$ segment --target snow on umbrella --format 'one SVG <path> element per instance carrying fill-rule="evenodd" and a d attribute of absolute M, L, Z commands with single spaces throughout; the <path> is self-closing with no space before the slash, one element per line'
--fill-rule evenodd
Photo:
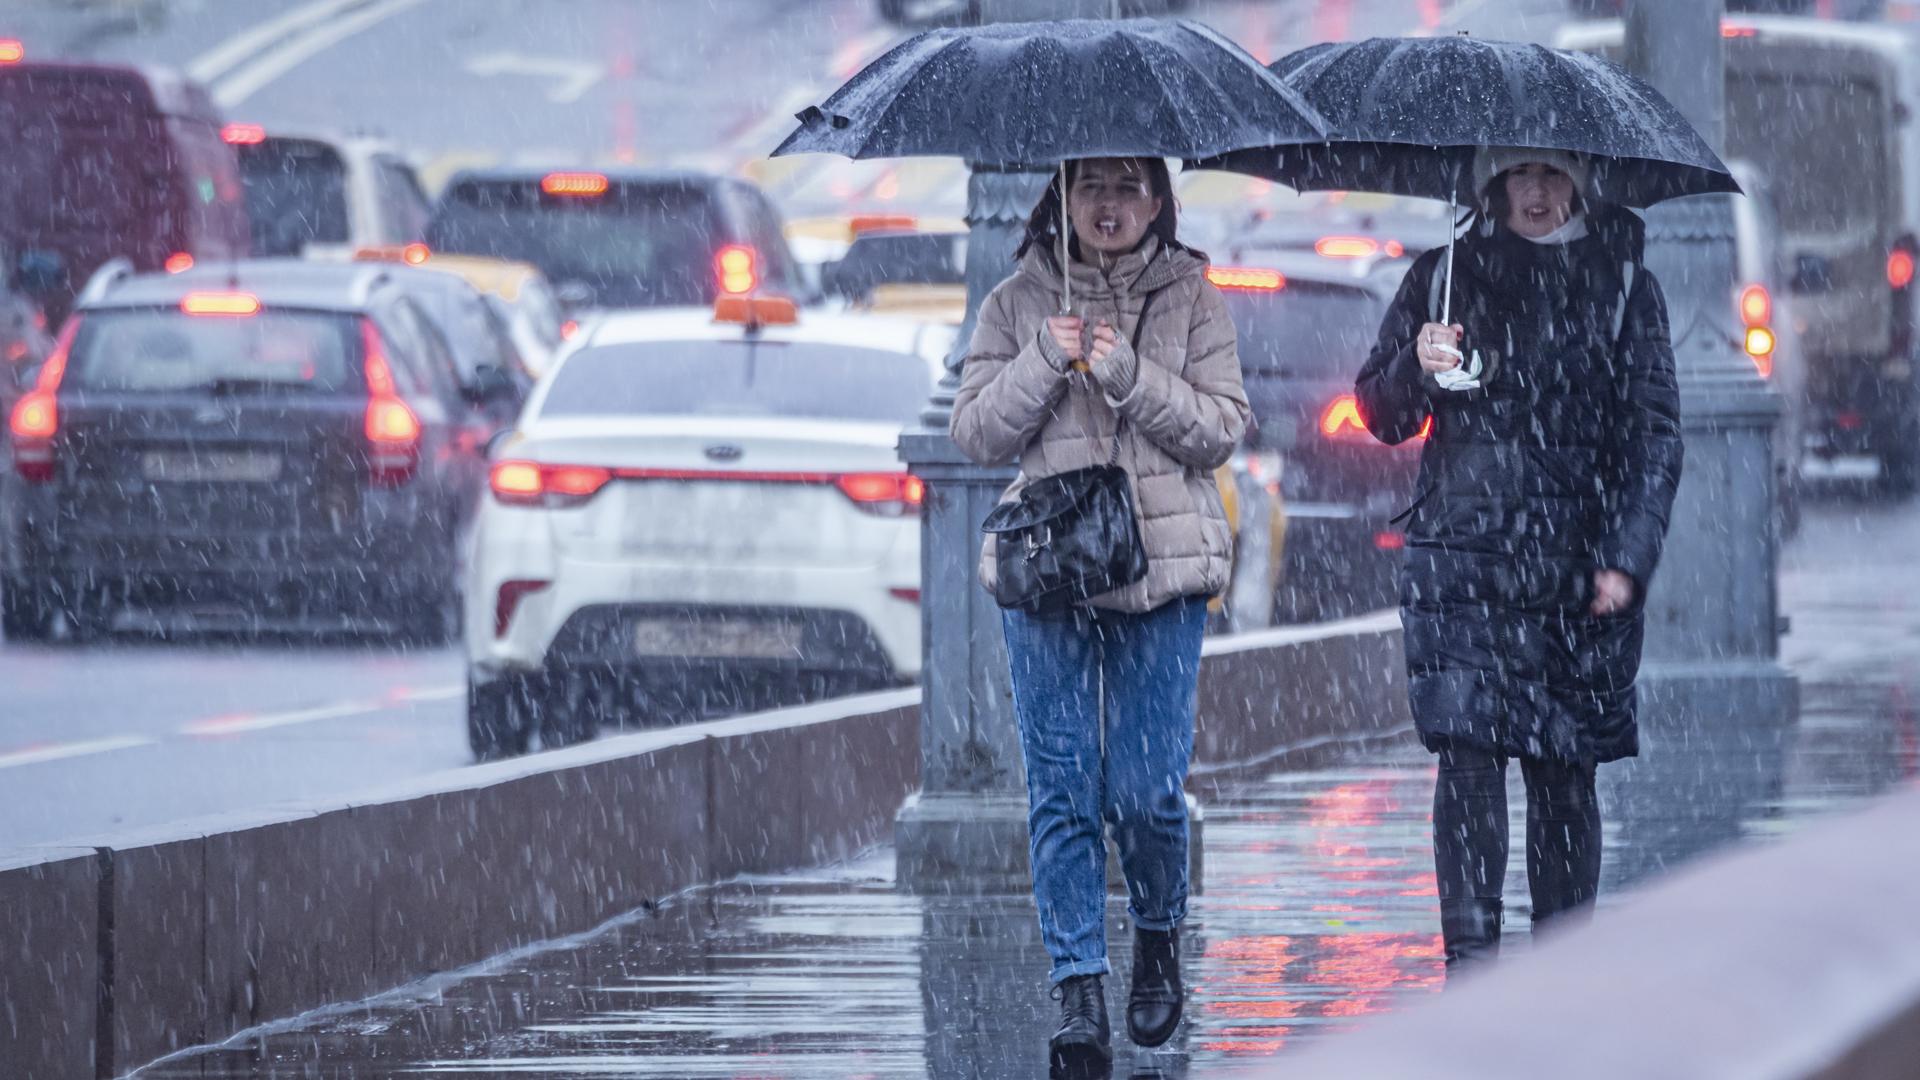
<path fill-rule="evenodd" d="M 931 30 L 914 36 L 872 62 L 824 101 L 799 113 L 800 127 L 772 153 L 830 153 L 853 158 L 948 156 L 997 167 L 1047 165 L 1076 158 L 1119 156 L 1199 158 L 1248 147 L 1323 139 L 1330 129 L 1312 107 L 1253 57 L 1213 30 L 1188 20 L 1047 20 Z"/>
<path fill-rule="evenodd" d="M 1226 169 L 1272 180 L 1300 190 L 1356 190 L 1449 200 L 1472 199 L 1472 160 L 1477 147 L 1502 146 L 1564 150 L 1586 155 L 1593 164 L 1585 196 L 1637 208 L 1684 195 L 1739 192 L 1725 165 L 1672 103 L 1650 85 L 1604 58 L 1531 44 L 1458 37 L 1382 38 L 1311 46 L 1275 61 L 1271 69 L 1329 121 L 1333 129 L 1325 141 L 1284 143 L 1187 160 L 1190 167 Z"/>

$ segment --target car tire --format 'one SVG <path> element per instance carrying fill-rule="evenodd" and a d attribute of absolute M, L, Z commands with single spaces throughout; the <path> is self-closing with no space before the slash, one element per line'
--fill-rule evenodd
<path fill-rule="evenodd" d="M 526 676 L 514 676 L 482 682 L 476 681 L 469 675 L 467 713 L 469 744 L 476 761 L 485 762 L 526 754 L 534 727 L 536 694 Z"/>
<path fill-rule="evenodd" d="M 543 748 L 553 749 L 590 741 L 598 735 L 607 695 L 600 681 L 579 673 L 558 673 L 546 679 L 546 691 L 541 695 L 538 724 Z"/>
<path fill-rule="evenodd" d="M 9 577 L 0 582 L 0 631 L 8 642 L 42 642 L 51 636 L 53 617 L 53 605 L 45 589 L 36 587 L 19 578 Z"/>

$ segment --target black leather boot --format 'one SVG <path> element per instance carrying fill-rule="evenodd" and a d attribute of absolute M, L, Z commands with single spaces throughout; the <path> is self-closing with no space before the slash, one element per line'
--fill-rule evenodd
<path fill-rule="evenodd" d="M 1182 1018 L 1184 994 L 1180 965 L 1178 932 L 1149 930 L 1135 927 L 1132 978 L 1127 1014 L 1129 1036 L 1138 1047 L 1159 1047 L 1171 1037 Z"/>
<path fill-rule="evenodd" d="M 1101 1080 L 1110 1076 L 1112 1063 L 1111 1034 L 1101 977 L 1097 975 L 1071 976 L 1055 986 L 1052 996 L 1061 1002 L 1062 1015 L 1061 1026 L 1049 1041 L 1049 1080 Z"/>
<path fill-rule="evenodd" d="M 1499 952 L 1503 904 L 1500 900 L 1470 898 L 1441 901 L 1441 915 L 1446 971 L 1450 980 L 1463 972 L 1477 968 L 1497 958 Z"/>

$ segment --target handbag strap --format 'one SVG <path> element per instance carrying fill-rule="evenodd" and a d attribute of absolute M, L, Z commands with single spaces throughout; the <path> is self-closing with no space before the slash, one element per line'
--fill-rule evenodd
<path fill-rule="evenodd" d="M 1147 315 L 1152 302 L 1160 291 L 1156 290 L 1145 294 L 1142 299 L 1141 308 L 1136 320 L 1130 346 L 1136 348 L 1136 366 L 1144 360 L 1137 355 L 1138 341 L 1146 325 Z M 1126 423 L 1126 418 L 1116 410 L 1117 421 L 1107 464 L 1108 468 L 1117 465 L 1120 453 L 1121 439 Z"/>

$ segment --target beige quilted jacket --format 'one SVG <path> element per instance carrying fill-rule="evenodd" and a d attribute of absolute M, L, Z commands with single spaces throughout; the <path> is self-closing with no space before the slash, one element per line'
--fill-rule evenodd
<path fill-rule="evenodd" d="M 1036 249 L 985 299 L 952 411 L 951 434 L 964 453 L 984 466 L 1018 463 L 1021 473 L 1002 500 L 1013 500 L 1028 480 L 1106 462 L 1119 418 L 1127 419 L 1117 462 L 1132 476 L 1150 568 L 1143 581 L 1095 599 L 1095 606 L 1144 613 L 1180 597 L 1219 594 L 1230 580 L 1231 535 L 1213 473 L 1237 447 L 1249 418 L 1232 323 L 1220 293 L 1206 280 L 1202 260 L 1184 251 L 1165 249 L 1152 237 L 1106 270 L 1073 262 L 1073 309 L 1090 323 L 1102 317 L 1121 331 L 1122 345 L 1087 374 L 1075 372 L 1045 329 L 1045 319 L 1058 311 L 1062 287 L 1055 261 Z M 981 562 L 981 582 L 991 591 L 995 578 L 994 543 L 989 536 Z M 1138 325 L 1143 298 L 1156 293 L 1144 327 Z"/>

